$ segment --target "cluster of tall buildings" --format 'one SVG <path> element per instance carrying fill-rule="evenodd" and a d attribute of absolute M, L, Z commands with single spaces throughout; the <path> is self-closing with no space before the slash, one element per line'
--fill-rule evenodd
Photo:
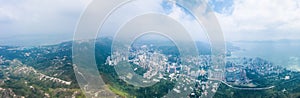
<path fill-rule="evenodd" d="M 116 51 L 112 53 L 112 56 L 109 56 L 106 61 L 106 64 L 113 66 L 118 66 L 118 62 L 125 61 L 132 64 L 138 65 L 139 67 L 148 70 L 143 75 L 143 77 L 149 79 L 155 76 L 157 76 L 160 78 L 152 80 L 156 82 L 161 80 L 158 79 L 163 79 L 172 81 L 174 80 L 179 81 L 178 85 L 173 89 L 176 92 L 182 92 L 190 90 L 194 91 L 197 90 L 206 91 L 202 93 L 204 94 L 215 91 L 219 86 L 215 83 L 211 83 L 215 85 L 209 85 L 208 78 L 208 74 L 215 74 L 212 76 L 217 76 L 216 79 L 222 79 L 224 75 L 223 75 L 222 71 L 215 72 L 210 69 L 211 63 L 211 56 L 208 55 L 194 56 L 181 57 L 173 55 L 168 55 L 162 54 L 162 52 L 145 45 L 138 47 L 134 47 L 128 50 L 130 54 L 126 54 L 126 52 L 118 51 L 117 53 Z M 204 90 L 210 87 L 211 91 Z M 196 83 L 199 85 L 195 88 Z M 134 68 L 132 69 L 136 70 L 139 68 Z"/>
<path fill-rule="evenodd" d="M 142 68 L 149 70 L 144 74 L 146 78 L 150 78 L 157 74 L 157 73 L 180 74 L 184 74 L 191 77 L 196 78 L 200 75 L 206 75 L 208 71 L 210 64 L 210 56 L 206 55 L 194 57 L 195 56 L 183 57 L 179 57 L 172 55 L 166 55 L 161 53 L 161 51 L 153 49 L 145 45 L 138 47 L 133 47 L 135 48 L 129 50 L 129 55 L 124 52 L 120 51 L 116 51 L 112 53 L 112 56 L 109 56 L 106 61 L 106 64 L 113 66 L 117 66 L 118 62 L 124 61 L 137 65 Z M 169 58 L 176 58 L 175 61 L 170 61 Z"/>
<path fill-rule="evenodd" d="M 285 73 L 285 68 L 278 66 L 275 65 L 270 62 L 267 61 L 260 58 L 247 58 L 237 57 L 233 57 L 231 58 L 227 58 L 226 67 L 226 74 L 225 72 L 226 78 L 226 82 L 230 82 L 232 83 L 239 84 L 244 85 L 242 84 L 247 84 L 251 83 L 251 79 L 246 75 L 249 74 L 254 74 L 262 76 L 275 78 L 278 79 L 288 79 L 291 77 L 289 76 L 279 77 L 284 71 Z M 251 73 L 248 72 L 251 71 Z"/>

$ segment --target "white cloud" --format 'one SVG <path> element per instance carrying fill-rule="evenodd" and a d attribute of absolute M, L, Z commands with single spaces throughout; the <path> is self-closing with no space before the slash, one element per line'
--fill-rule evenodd
<path fill-rule="evenodd" d="M 227 40 L 255 40 L 290 39 L 300 39 L 300 14 L 299 0 L 283 0 L 285 1 L 279 0 L 234 0 L 234 9 L 232 14 L 230 15 L 217 14 L 218 19 L 225 34 Z"/>
<path fill-rule="evenodd" d="M 24 45 L 22 44 L 29 45 L 26 43 L 35 43 L 39 44 L 52 43 L 56 43 L 63 40 L 71 40 L 73 35 L 74 30 L 81 13 L 89 2 L 89 0 L 1 0 L 0 3 L 0 44 L 9 44 L 13 41 L 19 45 Z"/>
<path fill-rule="evenodd" d="M 160 0 L 153 0 L 149 1 L 139 0 L 134 1 L 136 2 L 131 2 L 117 8 L 108 18 L 101 29 L 99 37 L 102 36 L 111 36 L 115 34 L 119 29 L 129 21 L 139 15 L 156 12 L 163 12 L 163 8 L 160 4 L 163 2 Z M 147 21 L 146 19 L 145 21 Z"/>
<path fill-rule="evenodd" d="M 2 36 L 4 36 L 10 34 L 16 35 L 23 34 L 29 34 L 36 33 L 41 34 L 45 33 L 46 34 L 58 32 L 63 33 L 72 33 L 74 28 L 72 28 L 76 25 L 77 19 L 80 15 L 85 6 L 88 2 L 87 0 L 33 0 L 19 1 L 17 4 L 15 0 L 11 0 L 13 1 L 2 1 L 0 5 L 0 19 L 2 22 L 0 21 L 0 25 L 4 25 L 11 28 L 4 28 L 0 27 L 1 31 L 0 32 Z M 4 20 L 7 22 L 3 22 Z"/>
<path fill-rule="evenodd" d="M 206 42 L 208 42 L 208 38 L 204 31 L 203 32 L 203 28 L 192 15 L 188 14 L 187 13 L 183 8 L 176 5 L 174 1 L 172 5 L 171 13 L 168 14 L 168 16 L 181 23 L 187 31 L 193 39 L 194 40 Z"/>
<path fill-rule="evenodd" d="M 300 39 L 299 30 L 300 32 L 300 8 L 299 4 L 300 0 L 286 0 L 284 1 L 280 0 L 235 0 L 234 2 L 232 14 L 225 14 L 226 10 L 223 14 L 216 13 L 227 40 L 247 40 L 282 39 Z M 81 13 L 90 1 L 91 0 L 21 0 L 23 1 L 15 0 L 11 0 L 7 1 L 0 1 L 0 38 L 15 36 L 31 35 L 39 34 L 37 35 L 50 34 L 70 34 L 69 37 L 71 38 L 76 25 Z M 119 15 L 128 16 L 145 11 L 164 11 L 160 4 L 161 0 L 156 0 L 146 3 L 142 0 L 135 4 L 142 4 L 135 7 L 128 6 L 122 10 L 111 19 L 120 19 L 112 22 L 123 21 Z M 198 27 L 196 22 L 191 19 L 182 9 L 173 5 L 169 16 L 183 23 L 188 28 L 189 32 L 203 32 Z M 110 29 L 114 27 L 110 25 L 112 27 L 106 27 Z"/>
<path fill-rule="evenodd" d="M 201 27 L 198 23 L 192 16 L 187 14 L 183 9 L 175 4 L 175 2 L 164 2 L 161 0 L 150 0 L 152 1 L 137 0 L 137 1 L 129 3 L 117 9 L 106 21 L 102 28 L 102 31 L 100 31 L 100 36 L 110 36 L 114 34 L 119 30 L 122 25 L 134 18 L 138 15 L 142 15 L 148 13 L 159 13 L 164 14 L 172 18 L 176 21 L 182 24 L 190 34 L 192 38 L 196 39 L 194 40 L 208 41 L 206 36 Z M 151 19 L 146 19 L 143 21 L 151 21 Z M 140 29 L 138 25 L 136 29 Z M 167 28 L 165 29 L 169 29 L 171 28 Z M 169 4 L 164 4 L 167 3 Z"/>

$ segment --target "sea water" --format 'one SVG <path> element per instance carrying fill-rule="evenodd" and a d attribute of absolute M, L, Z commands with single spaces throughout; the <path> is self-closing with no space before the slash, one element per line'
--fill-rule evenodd
<path fill-rule="evenodd" d="M 234 56 L 243 57 L 259 57 L 267 60 L 273 63 L 273 64 L 281 66 L 292 70 L 299 71 L 300 71 L 300 44 L 297 40 L 297 42 L 234 42 L 233 45 L 241 48 L 240 50 L 232 52 L 233 57 Z"/>

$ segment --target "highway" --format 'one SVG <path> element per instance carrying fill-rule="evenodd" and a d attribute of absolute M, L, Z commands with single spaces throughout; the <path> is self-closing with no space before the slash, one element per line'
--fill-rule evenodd
<path fill-rule="evenodd" d="M 239 87 L 235 87 L 223 81 L 216 79 L 210 79 L 208 80 L 218 81 L 226 85 L 231 88 L 241 90 L 265 90 L 274 88 L 275 86 L 264 87 L 262 88 L 245 88 Z"/>

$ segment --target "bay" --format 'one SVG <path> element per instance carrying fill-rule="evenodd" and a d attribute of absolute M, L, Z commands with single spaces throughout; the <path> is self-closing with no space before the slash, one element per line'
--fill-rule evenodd
<path fill-rule="evenodd" d="M 243 57 L 259 57 L 267 60 L 277 65 L 293 70 L 298 71 L 300 71 L 300 43 L 297 41 L 289 41 L 285 42 L 234 42 L 233 45 L 238 47 L 241 48 L 240 50 L 232 52 L 233 57 L 234 56 Z"/>

